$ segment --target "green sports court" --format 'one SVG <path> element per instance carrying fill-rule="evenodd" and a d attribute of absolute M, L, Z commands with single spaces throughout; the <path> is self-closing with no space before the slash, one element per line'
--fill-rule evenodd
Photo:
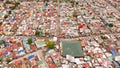
<path fill-rule="evenodd" d="M 69 55 L 76 57 L 83 57 L 84 55 L 83 56 L 83 51 L 82 46 L 81 46 L 79 41 L 62 41 L 62 45 L 61 43 L 62 47 L 62 56 L 66 57 L 64 56 Z"/>

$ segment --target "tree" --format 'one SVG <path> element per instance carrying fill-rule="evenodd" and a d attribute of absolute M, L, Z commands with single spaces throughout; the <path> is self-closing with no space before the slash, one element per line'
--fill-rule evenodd
<path fill-rule="evenodd" d="M 12 10 L 13 10 L 17 7 L 13 6 L 9 8 L 11 9 Z"/>
<path fill-rule="evenodd" d="M 76 11 L 73 12 L 73 17 L 77 17 L 78 16 Z"/>
<path fill-rule="evenodd" d="M 54 42 L 49 40 L 46 40 L 45 43 L 46 43 L 48 48 L 53 49 L 54 49 Z"/>
<path fill-rule="evenodd" d="M 17 7 L 21 4 L 18 2 L 16 2 L 13 4 Z"/>
<path fill-rule="evenodd" d="M 9 15 L 6 14 L 4 17 L 4 19 L 8 18 Z"/>
<path fill-rule="evenodd" d="M 76 5 L 78 5 L 78 2 L 76 2 Z"/>
<path fill-rule="evenodd" d="M 109 27 L 113 27 L 113 23 L 111 23 L 110 22 Z"/>
<path fill-rule="evenodd" d="M 14 2 L 16 3 L 12 3 L 15 5 L 9 8 L 12 10 L 13 10 L 17 8 L 20 4 L 19 2 Z"/>
<path fill-rule="evenodd" d="M 11 14 L 11 11 L 7 12 L 10 14 Z"/>
<path fill-rule="evenodd" d="M 8 64 L 12 61 L 9 59 L 6 60 L 7 64 Z"/>
<path fill-rule="evenodd" d="M 0 41 L 0 45 L 2 45 L 4 43 Z"/>
<path fill-rule="evenodd" d="M 0 62 L 4 59 L 0 58 Z"/>
<path fill-rule="evenodd" d="M 36 29 L 35 35 L 38 36 L 40 35 L 40 32 L 37 30 Z"/>
<path fill-rule="evenodd" d="M 93 16 L 92 19 L 95 19 L 95 16 Z"/>
<path fill-rule="evenodd" d="M 104 39 L 108 39 L 109 38 L 105 36 L 101 36 L 101 39 L 106 40 Z"/>
<path fill-rule="evenodd" d="M 6 1 L 5 4 L 12 4 L 14 2 Z"/>
<path fill-rule="evenodd" d="M 27 42 L 28 40 L 28 44 L 31 44 L 32 43 L 32 39 L 30 38 L 28 38 Z"/>
<path fill-rule="evenodd" d="M 4 23 L 0 22 L 0 26 Z"/>

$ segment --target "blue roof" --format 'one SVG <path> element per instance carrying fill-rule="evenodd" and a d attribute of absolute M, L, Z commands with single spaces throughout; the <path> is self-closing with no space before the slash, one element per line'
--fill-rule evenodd
<path fill-rule="evenodd" d="M 9 52 L 7 51 L 3 54 L 5 54 L 5 56 L 9 55 Z"/>
<path fill-rule="evenodd" d="M 7 43 L 3 45 L 6 47 L 7 46 L 11 46 L 9 45 L 11 44 Z"/>
<path fill-rule="evenodd" d="M 5 42 L 5 40 L 0 40 L 0 42 Z"/>
<path fill-rule="evenodd" d="M 34 58 L 35 56 L 34 55 L 30 55 L 28 58 L 28 60 L 30 60 Z"/>
<path fill-rule="evenodd" d="M 112 48 L 111 47 L 110 51 L 114 57 L 115 55 L 116 57 L 116 53 L 114 49 Z"/>
<path fill-rule="evenodd" d="M 24 52 L 24 50 L 20 50 L 19 52 L 18 50 L 18 54 L 22 52 Z"/>
<path fill-rule="evenodd" d="M 48 6 L 48 2 L 46 2 L 45 6 L 47 7 Z"/>

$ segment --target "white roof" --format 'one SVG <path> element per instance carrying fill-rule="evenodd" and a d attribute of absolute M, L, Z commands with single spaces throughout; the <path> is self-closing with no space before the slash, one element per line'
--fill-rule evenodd
<path fill-rule="evenodd" d="M 53 41 L 57 41 L 57 37 L 53 37 Z"/>
<path fill-rule="evenodd" d="M 81 64 L 86 63 L 84 61 L 80 61 L 80 59 L 78 58 L 75 59 L 76 64 Z"/>
<path fill-rule="evenodd" d="M 120 56 L 116 56 L 115 59 L 116 61 L 120 60 Z"/>
<path fill-rule="evenodd" d="M 63 68 L 69 68 L 71 67 L 67 64 L 63 64 L 62 67 Z"/>
<path fill-rule="evenodd" d="M 72 62 L 75 62 L 75 58 L 69 55 L 66 55 L 66 59 L 67 59 Z"/>

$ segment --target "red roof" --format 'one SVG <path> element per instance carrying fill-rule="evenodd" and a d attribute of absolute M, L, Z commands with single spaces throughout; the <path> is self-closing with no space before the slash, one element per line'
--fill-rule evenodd
<path fill-rule="evenodd" d="M 7 52 L 11 52 L 11 47 L 7 47 Z"/>
<path fill-rule="evenodd" d="M 36 22 L 40 22 L 40 20 L 36 20 Z"/>
<path fill-rule="evenodd" d="M 15 59 L 18 57 L 15 55 L 12 57 Z"/>
<path fill-rule="evenodd" d="M 4 26 L 0 26 L 0 30 L 3 30 Z"/>
<path fill-rule="evenodd" d="M 49 68 L 56 68 L 56 65 L 53 63 L 49 63 Z"/>
<path fill-rule="evenodd" d="M 26 12 L 26 14 L 30 14 L 30 12 Z"/>
<path fill-rule="evenodd" d="M 81 28 L 83 28 L 83 25 L 79 24 L 78 25 L 79 30 Z"/>
<path fill-rule="evenodd" d="M 84 63 L 83 65 L 82 63 L 82 67 L 86 68 L 90 68 L 90 67 L 88 63 Z"/>
<path fill-rule="evenodd" d="M 12 29 L 17 29 L 17 23 L 15 23 L 12 27 Z"/>
<path fill-rule="evenodd" d="M 27 63 L 29 62 L 27 58 L 24 58 L 24 62 Z"/>
<path fill-rule="evenodd" d="M 34 66 L 32 67 L 34 68 L 40 68 L 36 65 Z"/>
<path fill-rule="evenodd" d="M 31 44 L 30 47 L 32 50 L 36 50 L 37 49 L 36 46 Z"/>
<path fill-rule="evenodd" d="M 70 23 L 68 22 L 64 22 L 65 25 Z"/>
<path fill-rule="evenodd" d="M 17 45 L 13 43 L 12 46 L 12 48 L 15 48 L 16 46 Z"/>
<path fill-rule="evenodd" d="M 18 47 L 22 46 L 21 45 L 21 43 L 19 42 L 17 42 Z"/>
<path fill-rule="evenodd" d="M 17 65 L 21 63 L 21 60 L 18 60 L 15 62 Z"/>

